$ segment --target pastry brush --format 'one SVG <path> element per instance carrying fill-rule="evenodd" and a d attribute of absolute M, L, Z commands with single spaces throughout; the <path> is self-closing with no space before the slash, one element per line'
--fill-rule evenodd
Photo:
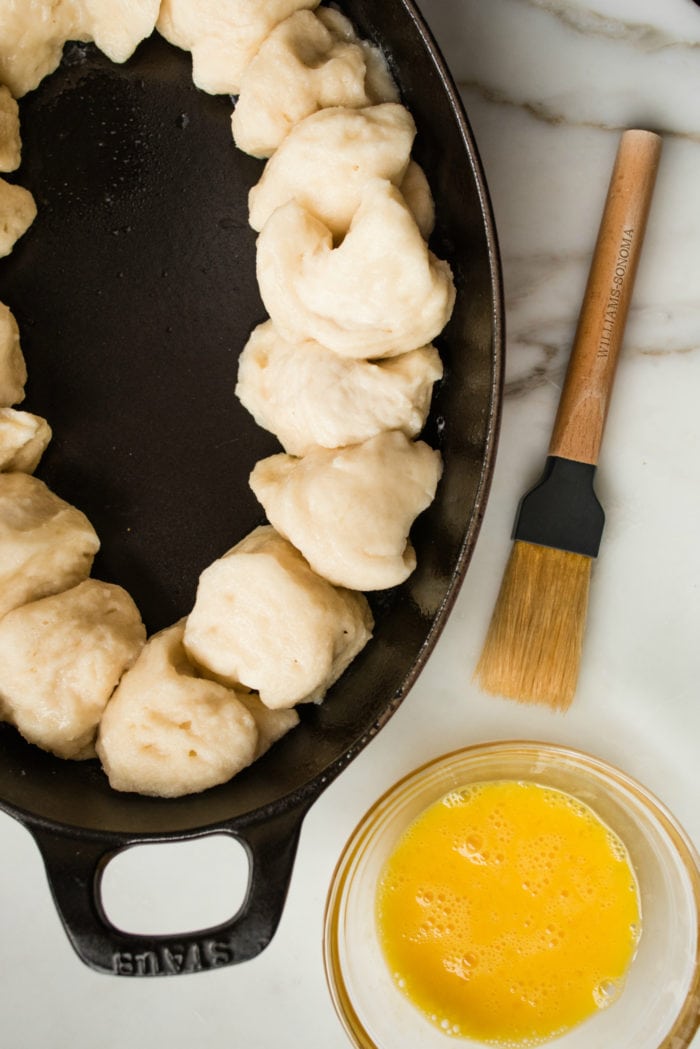
<path fill-rule="evenodd" d="M 514 542 L 475 677 L 486 691 L 527 702 L 539 702 L 565 710 L 573 698 L 578 677 L 587 613 L 591 566 L 598 553 L 605 517 L 593 486 L 603 431 L 658 166 L 662 139 L 649 131 L 627 130 L 621 136 L 542 478 L 521 500 L 513 535 Z"/>

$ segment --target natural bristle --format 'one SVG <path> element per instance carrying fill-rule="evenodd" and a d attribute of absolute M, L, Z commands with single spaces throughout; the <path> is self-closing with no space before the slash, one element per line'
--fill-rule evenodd
<path fill-rule="evenodd" d="M 482 654 L 474 674 L 485 691 L 526 702 L 542 703 L 564 711 L 573 699 L 578 677 L 586 619 L 592 559 L 585 556 L 516 540 L 506 569 Z"/>

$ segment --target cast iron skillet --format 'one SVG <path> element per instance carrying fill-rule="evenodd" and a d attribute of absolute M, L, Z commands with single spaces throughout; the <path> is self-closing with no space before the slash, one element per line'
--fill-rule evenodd
<path fill-rule="evenodd" d="M 257 459 L 279 450 L 274 438 L 260 430 L 233 397 L 237 355 L 253 326 L 265 317 L 254 276 L 254 235 L 247 225 L 246 193 L 263 166 L 234 149 L 229 133 L 230 100 L 201 95 L 191 85 L 189 56 L 152 37 L 124 67 L 113 66 L 92 47 L 68 44 L 61 69 L 21 102 L 25 159 L 16 179 L 34 192 L 40 208 L 36 223 L 0 267 L 0 296 L 17 314 L 30 375 L 26 407 L 48 418 L 56 434 L 38 473 L 57 493 L 86 512 L 103 540 L 93 575 L 125 586 L 138 603 L 150 632 L 170 624 L 191 609 L 199 572 L 264 519 L 246 483 Z M 439 208 L 433 249 L 453 265 L 459 294 L 453 318 L 439 343 L 447 374 L 436 395 L 425 439 L 442 451 L 445 469 L 436 500 L 413 529 L 419 568 L 404 586 L 373 598 L 376 636 L 319 707 L 302 708 L 302 723 L 253 766 L 223 786 L 175 801 L 112 792 L 96 762 L 63 762 L 23 742 L 13 728 L 0 726 L 0 806 L 29 829 L 41 850 L 55 902 L 73 946 L 86 963 L 101 971 L 129 975 L 153 975 L 196 971 L 251 959 L 269 943 L 281 915 L 303 817 L 311 804 L 397 709 L 429 656 L 462 582 L 483 514 L 495 451 L 502 377 L 502 311 L 498 253 L 487 191 L 469 126 L 444 63 L 412 0 L 344 0 L 343 9 L 364 36 L 383 45 L 419 130 L 415 154 L 427 171 Z M 251 867 L 245 904 L 229 923 L 176 937 L 127 935 L 110 924 L 100 902 L 100 879 L 108 859 L 130 844 L 194 838 L 220 831 L 243 842 Z"/>

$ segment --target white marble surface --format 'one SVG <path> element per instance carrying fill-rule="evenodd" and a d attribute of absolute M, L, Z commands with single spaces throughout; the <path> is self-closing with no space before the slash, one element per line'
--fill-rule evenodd
<path fill-rule="evenodd" d="M 491 189 L 503 253 L 508 327 L 508 377 L 499 454 L 490 501 L 475 556 L 453 615 L 424 673 L 394 718 L 313 807 L 304 825 L 288 901 L 278 933 L 264 955 L 246 965 L 174 980 L 128 981 L 99 976 L 84 968 L 70 950 L 51 902 L 38 853 L 25 830 L 0 815 L 0 987 L 2 1044 L 6 1049 L 200 1047 L 204 1049 L 344 1049 L 348 1043 L 329 1002 L 322 968 L 321 937 L 324 899 L 335 861 L 357 820 L 378 795 L 410 768 L 456 746 L 490 738 L 527 737 L 559 741 L 592 751 L 645 782 L 673 811 L 700 845 L 700 546 L 700 424 L 697 403 L 700 384 L 700 9 L 687 0 L 425 0 L 422 5 L 463 91 Z M 609 518 L 601 555 L 595 566 L 587 643 L 578 696 L 566 716 L 485 696 L 470 681 L 510 546 L 509 533 L 517 498 L 541 466 L 619 131 L 627 126 L 647 126 L 665 133 L 662 164 L 599 471 L 599 490 Z M 180 857 L 180 872 L 150 892 L 144 870 L 125 860 L 107 885 L 114 915 L 167 915 L 174 925 L 224 918 L 234 905 L 220 848 L 212 841 Z M 244 864 L 233 856 L 233 883 L 242 891 Z M 149 872 L 171 861 L 150 849 Z M 199 887 L 196 871 L 208 865 L 212 883 Z"/>

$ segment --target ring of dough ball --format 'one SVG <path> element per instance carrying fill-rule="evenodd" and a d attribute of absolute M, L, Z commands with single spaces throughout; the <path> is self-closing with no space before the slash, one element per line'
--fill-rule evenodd
<path fill-rule="evenodd" d="M 192 615 L 145 642 L 143 626 L 132 600 L 120 588 L 86 579 L 100 543 L 86 518 L 29 475 L 51 435 L 46 421 L 10 407 L 23 399 L 26 370 L 12 313 L 0 304 L 0 471 L 0 522 L 0 617 L 0 708 L 30 740 L 65 757 L 87 757 L 104 702 L 125 669 L 102 718 L 96 749 L 113 789 L 175 797 L 222 783 L 249 764 L 298 721 L 293 703 L 319 700 L 370 638 L 373 618 L 361 589 L 386 588 L 406 577 L 416 563 L 407 535 L 413 518 L 432 500 L 441 469 L 439 454 L 406 438 L 421 429 L 441 363 L 429 341 L 442 330 L 453 308 L 454 287 L 449 266 L 429 253 L 425 242 L 435 221 L 432 195 L 423 171 L 410 157 L 415 127 L 378 48 L 358 38 L 351 23 L 335 10 L 312 12 L 319 0 L 103 0 L 50 0 L 51 18 L 44 18 L 47 0 L 0 6 L 0 78 L 9 88 L 0 87 L 0 171 L 18 167 L 21 147 L 16 101 L 58 65 L 65 40 L 92 41 L 115 62 L 125 61 L 156 24 L 167 40 L 192 52 L 194 82 L 211 93 L 242 93 L 231 122 L 238 145 L 262 156 L 280 150 L 251 196 L 251 223 L 259 228 L 258 275 L 263 300 L 282 335 L 304 345 L 290 347 L 275 335 L 279 374 L 283 376 L 300 350 L 335 390 L 341 413 L 359 399 L 363 406 L 328 439 L 321 422 L 288 443 L 309 453 L 303 461 L 280 455 L 257 465 L 253 486 L 293 534 L 330 463 L 316 439 L 359 443 L 334 454 L 332 466 L 353 479 L 347 492 L 332 479 L 319 519 L 331 525 L 333 500 L 365 504 L 365 529 L 341 572 L 348 521 L 329 540 L 334 552 L 318 575 L 299 551 L 270 526 L 258 529 L 203 572 Z M 0 256 L 9 253 L 37 214 L 31 193 L 0 178 Z M 276 76 L 279 90 L 266 109 L 260 95 Z M 307 545 L 319 565 L 326 555 L 312 540 Z M 348 586 L 331 582 L 347 569 Z M 390 484 L 402 475 L 400 493 Z M 335 429 L 330 410 L 325 428 Z"/>

